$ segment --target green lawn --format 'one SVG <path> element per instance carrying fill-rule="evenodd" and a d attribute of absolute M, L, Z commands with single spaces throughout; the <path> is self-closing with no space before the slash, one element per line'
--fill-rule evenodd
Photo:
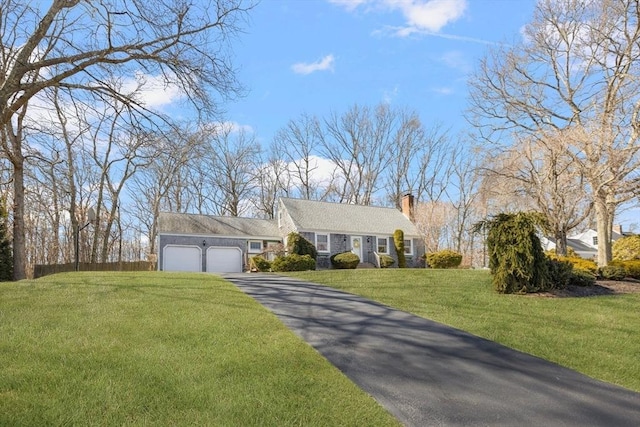
<path fill-rule="evenodd" d="M 327 285 L 376 300 L 383 303 L 472 333 L 577 370 L 595 378 L 640 391 L 640 294 L 578 298 L 547 298 L 528 296 L 496 294 L 492 289 L 489 272 L 473 270 L 387 269 L 373 270 L 337 270 L 291 273 L 295 277 Z"/>
<path fill-rule="evenodd" d="M 0 425 L 23 426 L 68 425 L 94 425 L 325 426 L 331 425 L 356 426 L 397 425 L 396 421 L 370 397 L 361 391 L 314 350 L 291 333 L 269 312 L 230 284 L 213 275 L 199 274 L 135 273 L 90 273 L 51 275 L 37 280 L 0 284 Z"/>

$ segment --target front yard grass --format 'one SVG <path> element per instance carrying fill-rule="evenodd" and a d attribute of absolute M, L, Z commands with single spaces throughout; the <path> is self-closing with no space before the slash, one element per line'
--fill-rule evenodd
<path fill-rule="evenodd" d="M 0 425 L 23 426 L 63 425 L 171 425 L 254 426 L 398 425 L 395 419 L 312 349 L 284 327 L 272 314 L 232 285 L 213 275 L 165 273 L 90 273 L 55 274 L 36 280 L 0 284 Z"/>
<path fill-rule="evenodd" d="M 596 378 L 640 392 L 640 293 L 621 295 L 575 298 L 550 298 L 516 295 L 501 295 L 493 291 L 489 272 L 477 270 L 388 269 L 357 270 L 334 270 L 294 273 L 290 275 L 306 280 L 324 284 L 372 299 L 393 307 L 452 326 L 574 369 Z"/>

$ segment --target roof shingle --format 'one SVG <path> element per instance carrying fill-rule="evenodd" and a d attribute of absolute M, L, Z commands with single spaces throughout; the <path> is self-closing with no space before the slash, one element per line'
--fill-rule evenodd
<path fill-rule="evenodd" d="M 401 212 L 395 208 L 391 208 L 335 203 L 287 198 L 280 198 L 281 202 L 285 207 L 298 230 L 303 231 L 314 231 L 341 232 L 349 234 L 359 234 L 366 235 L 370 234 L 391 235 L 398 229 L 402 229 L 406 236 L 419 237 L 419 232 L 412 222 Z"/>

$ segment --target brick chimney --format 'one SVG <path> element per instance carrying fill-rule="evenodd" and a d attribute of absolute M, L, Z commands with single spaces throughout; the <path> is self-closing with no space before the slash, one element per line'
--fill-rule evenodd
<path fill-rule="evenodd" d="M 403 195 L 402 200 L 402 212 L 407 218 L 413 222 L 414 218 L 414 197 L 412 194 L 408 193 Z"/>
<path fill-rule="evenodd" d="M 623 235 L 622 226 L 621 224 L 616 224 L 612 226 L 612 231 L 622 236 Z"/>

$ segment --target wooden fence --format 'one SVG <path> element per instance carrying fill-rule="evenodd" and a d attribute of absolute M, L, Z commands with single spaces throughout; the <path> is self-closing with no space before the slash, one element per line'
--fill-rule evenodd
<path fill-rule="evenodd" d="M 151 271 L 155 270 L 155 263 L 147 261 L 139 261 L 135 262 L 124 262 L 102 263 L 79 263 L 79 271 Z M 70 272 L 75 271 L 75 263 L 69 263 L 65 264 L 45 265 L 35 265 L 33 277 L 36 278 L 52 274 L 64 272 Z"/>

